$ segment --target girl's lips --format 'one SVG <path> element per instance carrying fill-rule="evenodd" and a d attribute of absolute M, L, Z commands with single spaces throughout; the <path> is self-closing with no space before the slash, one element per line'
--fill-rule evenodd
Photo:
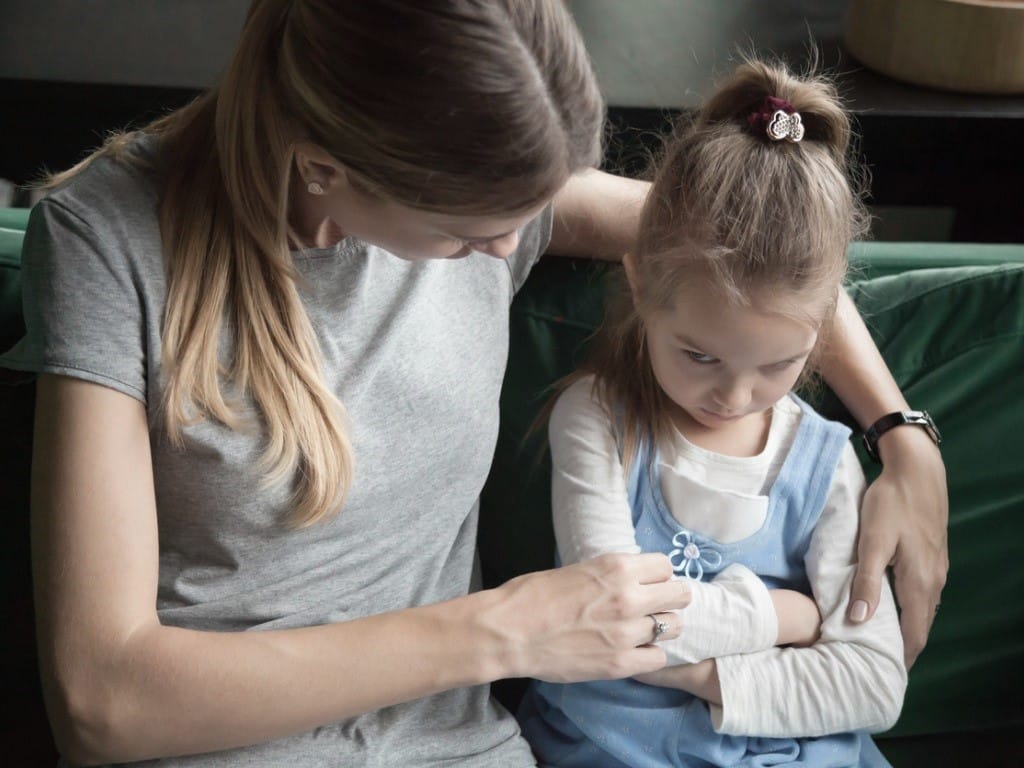
<path fill-rule="evenodd" d="M 705 408 L 701 408 L 701 411 L 705 414 L 715 419 L 722 421 L 731 421 L 740 417 L 740 414 L 727 415 L 723 415 L 717 412 Z"/>

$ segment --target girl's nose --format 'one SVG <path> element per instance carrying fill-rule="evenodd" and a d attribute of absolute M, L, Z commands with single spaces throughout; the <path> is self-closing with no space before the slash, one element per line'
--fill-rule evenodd
<path fill-rule="evenodd" d="M 741 411 L 748 406 L 752 399 L 752 395 L 750 386 L 740 380 L 736 380 L 723 387 L 716 389 L 713 396 L 717 404 L 730 412 L 737 412 Z"/>

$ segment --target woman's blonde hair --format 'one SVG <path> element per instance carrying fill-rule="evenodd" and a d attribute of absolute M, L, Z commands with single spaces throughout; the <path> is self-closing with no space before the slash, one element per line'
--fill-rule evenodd
<path fill-rule="evenodd" d="M 642 214 L 634 255 L 633 286 L 620 279 L 583 372 L 596 374 L 595 393 L 615 413 L 622 430 L 620 440 L 627 466 L 645 435 L 659 441 L 671 434 L 671 404 L 655 379 L 646 343 L 643 316 L 672 307 L 682 285 L 698 281 L 728 303 L 749 305 L 773 293 L 810 302 L 825 313 L 812 319 L 826 331 L 847 269 L 846 252 L 850 241 L 865 235 L 869 221 L 848 162 L 852 129 L 833 85 L 824 75 L 793 75 L 784 65 L 747 58 L 719 87 L 692 121 L 681 123 L 667 143 Z M 801 116 L 805 134 L 800 142 L 770 139 L 759 116 L 772 109 L 770 98 L 785 101 Z M 812 358 L 804 373 L 813 371 L 816 360 Z"/>
<path fill-rule="evenodd" d="M 342 405 L 325 383 L 315 334 L 298 294 L 290 249 L 299 242 L 287 223 L 295 141 L 312 140 L 339 161 L 362 191 L 415 208 L 459 215 L 495 215 L 526 210 L 551 197 L 575 171 L 599 163 L 604 109 L 582 41 L 560 0 L 451 0 L 435 4 L 404 0 L 254 0 L 233 58 L 221 82 L 189 105 L 140 129 L 159 137 L 162 153 L 159 221 L 168 261 L 168 294 L 162 334 L 165 424 L 172 441 L 182 444 L 182 428 L 208 416 L 236 430 L 243 425 L 238 398 L 249 396 L 262 416 L 266 442 L 262 465 L 268 482 L 294 481 L 293 524 L 304 527 L 339 511 L 352 481 L 355 463 Z M 130 160 L 133 134 L 119 134 L 77 167 L 49 179 L 50 186 L 61 184 L 101 155 Z M 220 357 L 220 337 L 225 325 L 235 340 L 229 360 Z"/>

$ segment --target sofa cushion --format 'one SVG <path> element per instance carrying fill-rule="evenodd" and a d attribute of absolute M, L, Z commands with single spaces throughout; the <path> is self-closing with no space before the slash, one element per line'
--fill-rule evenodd
<path fill-rule="evenodd" d="M 24 332 L 24 326 L 22 321 L 20 267 L 20 252 L 25 228 L 16 229 L 0 226 L 0 351 L 4 351 L 14 344 Z"/>

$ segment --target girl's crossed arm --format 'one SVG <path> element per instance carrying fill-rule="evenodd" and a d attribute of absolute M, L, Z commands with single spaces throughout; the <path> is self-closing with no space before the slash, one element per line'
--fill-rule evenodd
<path fill-rule="evenodd" d="M 865 481 L 855 452 L 847 445 L 807 555 L 807 571 L 816 602 L 786 589 L 769 592 L 751 571 L 735 564 L 721 573 L 715 582 L 691 582 L 692 604 L 680 613 L 683 625 L 681 637 L 661 643 L 674 665 L 639 678 L 644 682 L 681 688 L 711 702 L 714 725 L 725 733 L 789 736 L 812 736 L 858 729 L 882 730 L 892 725 L 899 715 L 906 683 L 902 641 L 891 592 L 886 584 L 874 619 L 861 625 L 849 622 L 845 616 L 856 565 L 858 509 Z M 608 415 L 590 392 L 591 379 L 583 379 L 565 391 L 552 413 L 550 428 L 553 469 L 552 500 L 555 531 L 562 562 L 568 564 L 613 551 L 638 552 L 622 469 Z M 820 639 L 810 648 L 773 648 L 774 644 L 807 644 L 815 640 L 818 610 L 822 618 Z"/>
<path fill-rule="evenodd" d="M 852 446 L 848 444 L 836 473 L 836 478 L 815 531 L 806 559 L 807 575 L 823 618 L 820 639 L 810 648 L 775 648 L 751 654 L 737 654 L 639 676 L 643 682 L 684 689 L 710 702 L 712 722 L 719 733 L 782 737 L 817 736 L 851 730 L 881 731 L 890 728 L 899 717 L 907 680 L 899 623 L 891 591 L 884 583 L 878 608 L 869 622 L 852 624 L 847 618 L 850 588 L 855 577 L 858 504 L 864 489 L 864 477 Z"/>
<path fill-rule="evenodd" d="M 610 421 L 603 407 L 591 394 L 591 378 L 581 380 L 565 391 L 551 414 L 550 435 L 553 467 L 552 490 L 553 520 L 560 558 L 564 566 L 612 552 L 639 552 L 627 497 L 626 485 Z M 817 638 L 820 621 L 815 603 L 806 596 L 791 590 L 768 590 L 758 577 L 738 563 L 724 570 L 714 582 L 691 582 L 692 603 L 680 614 L 684 629 L 678 638 L 660 643 L 666 652 L 669 665 L 691 663 L 716 656 L 764 650 L 775 645 L 810 644 Z"/>

